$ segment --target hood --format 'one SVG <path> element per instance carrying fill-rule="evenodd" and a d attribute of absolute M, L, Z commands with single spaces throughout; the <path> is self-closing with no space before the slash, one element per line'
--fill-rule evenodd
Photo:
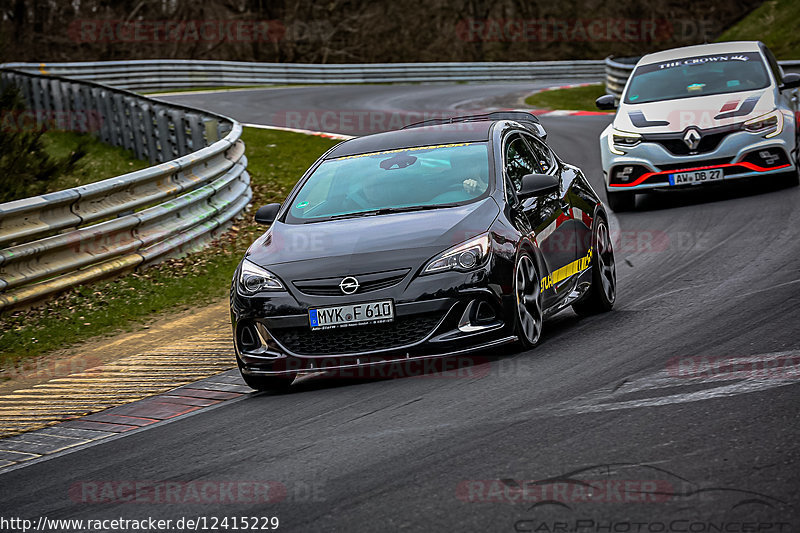
<path fill-rule="evenodd" d="M 499 213 L 499 206 L 490 196 L 483 200 L 462 206 L 423 211 L 351 218 L 305 224 L 288 224 L 277 222 L 249 248 L 245 256 L 249 260 L 281 276 L 298 279 L 366 273 L 405 267 L 416 267 L 436 254 L 464 241 L 487 231 Z"/>
<path fill-rule="evenodd" d="M 652 133 L 676 133 L 684 131 L 688 126 L 694 126 L 700 129 L 707 129 L 741 123 L 774 110 L 776 106 L 774 92 L 768 88 L 759 90 L 713 95 L 692 97 L 640 104 L 621 104 L 614 120 L 614 127 L 619 130 L 645 134 Z"/>

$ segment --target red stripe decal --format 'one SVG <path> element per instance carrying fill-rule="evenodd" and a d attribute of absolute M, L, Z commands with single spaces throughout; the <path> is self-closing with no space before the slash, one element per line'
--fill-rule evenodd
<path fill-rule="evenodd" d="M 764 172 L 776 170 L 791 166 L 788 164 L 772 167 L 763 167 L 747 162 L 743 162 L 718 165 L 696 167 L 684 169 L 656 172 L 645 173 L 634 181 L 628 184 L 610 184 L 609 187 L 630 187 L 638 185 L 653 176 L 687 172 L 710 169 L 737 167 L 743 167 L 755 172 Z"/>

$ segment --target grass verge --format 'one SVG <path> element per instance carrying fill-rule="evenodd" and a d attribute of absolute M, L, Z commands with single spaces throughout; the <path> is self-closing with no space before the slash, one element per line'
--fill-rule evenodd
<path fill-rule="evenodd" d="M 595 100 L 600 96 L 605 95 L 605 88 L 603 84 L 592 84 L 592 85 L 563 89 L 548 90 L 536 93 L 526 98 L 525 103 L 529 105 L 540 109 L 559 110 L 598 111 L 595 105 Z"/>
<path fill-rule="evenodd" d="M 223 297 L 229 290 L 232 273 L 249 245 L 266 228 L 254 224 L 250 213 L 218 242 L 203 250 L 178 259 L 173 259 L 132 274 L 71 289 L 43 306 L 0 315 L 0 369 L 23 364 L 25 360 L 96 336 L 109 334 L 121 330 L 133 330 L 160 314 L 177 311 L 209 303 Z M 248 170 L 251 175 L 255 206 L 283 199 L 305 170 L 326 150 L 338 141 L 295 133 L 251 128 L 244 128 L 243 139 L 247 147 Z"/>
<path fill-rule="evenodd" d="M 800 17 L 800 3 L 796 0 L 768 0 L 722 34 L 716 41 L 755 40 L 759 40 L 765 43 L 780 60 L 800 59 L 800 34 L 797 30 L 797 21 Z"/>
<path fill-rule="evenodd" d="M 87 184 L 148 167 L 148 162 L 136 158 L 131 151 L 105 144 L 92 135 L 58 131 L 48 131 L 43 136 L 44 151 L 49 155 L 58 158 L 66 157 L 80 146 L 87 152 L 76 164 L 73 170 L 63 174 L 48 184 L 47 192 L 52 192 Z"/>

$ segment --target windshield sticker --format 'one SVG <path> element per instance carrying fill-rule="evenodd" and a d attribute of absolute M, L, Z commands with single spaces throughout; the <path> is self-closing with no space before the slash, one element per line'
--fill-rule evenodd
<path fill-rule="evenodd" d="M 308 201 L 305 201 L 298 203 L 296 206 L 297 209 L 302 209 L 308 206 L 309 204 L 309 202 Z"/>
<path fill-rule="evenodd" d="M 738 55 L 728 55 L 708 56 L 694 57 L 681 60 L 675 60 L 657 65 L 659 69 L 664 69 L 682 66 L 689 66 L 703 64 L 713 62 L 740 61 L 749 61 L 750 59 L 749 55 L 740 54 Z"/>
<path fill-rule="evenodd" d="M 695 83 L 687 86 L 687 91 L 692 92 L 699 92 L 704 88 L 706 84 L 702 83 Z"/>
<path fill-rule="evenodd" d="M 465 143 L 457 143 L 437 145 L 432 145 L 397 149 L 353 155 L 334 158 L 334 160 L 341 160 L 365 157 L 370 157 L 388 154 L 392 154 L 405 152 L 425 150 L 430 150 L 442 148 L 459 147 L 468 146 L 476 144 L 482 144 L 479 142 L 469 142 Z"/>

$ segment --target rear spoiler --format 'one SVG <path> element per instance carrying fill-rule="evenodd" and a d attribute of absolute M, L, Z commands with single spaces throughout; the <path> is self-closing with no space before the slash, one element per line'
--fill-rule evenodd
<path fill-rule="evenodd" d="M 546 131 L 541 124 L 538 117 L 528 112 L 520 111 L 499 111 L 489 113 L 474 115 L 467 115 L 455 117 L 431 119 L 407 125 L 403 129 L 408 129 L 420 127 L 467 122 L 507 120 L 515 121 L 521 123 L 530 129 L 540 138 L 546 139 L 547 135 Z"/>

